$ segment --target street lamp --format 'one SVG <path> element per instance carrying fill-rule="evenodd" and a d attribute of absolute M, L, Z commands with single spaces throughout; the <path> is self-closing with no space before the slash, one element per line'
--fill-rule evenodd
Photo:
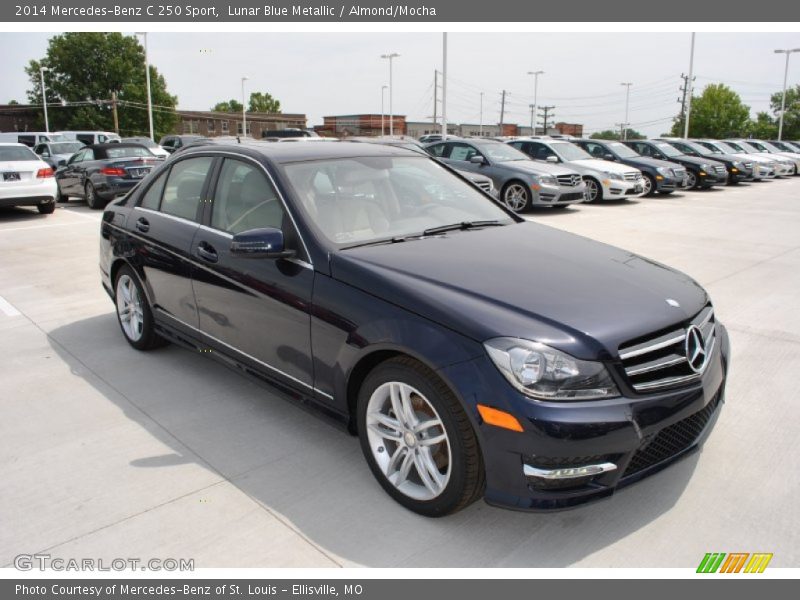
<path fill-rule="evenodd" d="M 146 81 L 147 101 L 148 109 L 149 131 L 150 139 L 154 142 L 154 128 L 153 119 L 152 102 L 151 85 L 149 69 L 149 62 L 147 38 L 147 32 L 136 32 L 136 35 L 143 35 L 144 43 L 145 63 Z"/>
<path fill-rule="evenodd" d="M 545 73 L 541 70 L 538 71 L 533 71 L 526 74 L 534 76 L 534 100 L 532 110 L 532 122 L 531 127 L 532 131 L 531 135 L 536 135 L 536 124 L 535 122 L 538 109 L 538 76 Z"/>
<path fill-rule="evenodd" d="M 40 71 L 42 94 L 43 110 L 44 114 L 45 128 L 46 133 L 49 133 L 49 124 L 47 108 L 46 93 L 45 83 L 44 76 L 44 71 L 48 70 L 50 69 L 46 67 L 40 66 Z"/>
<path fill-rule="evenodd" d="M 625 115 L 623 127 L 623 132 L 622 139 L 627 141 L 627 135 L 629 124 L 628 120 L 629 118 L 629 104 L 630 88 L 633 84 L 630 82 L 623 82 L 619 84 L 626 87 Z"/>
<path fill-rule="evenodd" d="M 385 92 L 388 87 L 387 85 L 382 85 L 381 88 L 381 136 L 385 136 L 385 110 L 384 106 L 385 102 Z"/>
<path fill-rule="evenodd" d="M 480 111 L 479 132 L 479 136 L 483 138 L 483 102 L 484 92 L 480 92 Z"/>
<path fill-rule="evenodd" d="M 242 108 L 243 125 L 242 128 L 242 136 L 246 138 L 247 136 L 246 110 L 245 99 L 245 81 L 249 80 L 249 76 L 243 76 L 241 79 Z"/>
<path fill-rule="evenodd" d="M 786 56 L 785 69 L 783 85 L 782 99 L 779 123 L 778 140 L 782 140 L 782 132 L 784 119 L 786 95 L 786 91 L 788 74 L 789 58 L 791 53 L 800 52 L 800 48 L 791 49 L 775 50 L 774 53 L 779 54 L 785 54 Z"/>
<path fill-rule="evenodd" d="M 393 86 L 392 69 L 393 59 L 400 56 L 398 53 L 382 54 L 381 59 L 388 59 L 389 63 L 389 126 L 390 136 L 394 135 L 393 134 Z"/>

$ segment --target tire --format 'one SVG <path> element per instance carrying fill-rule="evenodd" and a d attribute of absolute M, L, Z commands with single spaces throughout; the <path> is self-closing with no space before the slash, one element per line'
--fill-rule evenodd
<path fill-rule="evenodd" d="M 674 193 L 675 190 L 665 190 L 663 191 L 659 190 L 658 193 L 662 195 L 669 195 L 673 193 Z"/>
<path fill-rule="evenodd" d="M 523 182 L 515 180 L 509 182 L 503 187 L 500 198 L 505 206 L 514 212 L 518 213 L 530 210 L 532 204 L 531 191 Z"/>
<path fill-rule="evenodd" d="M 43 204 L 38 204 L 37 209 L 40 214 L 50 214 L 54 213 L 56 206 L 55 201 L 49 203 Z"/>
<path fill-rule="evenodd" d="M 568 208 L 570 206 L 567 204 L 556 204 L 551 207 L 555 210 L 564 210 Z"/>
<path fill-rule="evenodd" d="M 698 178 L 696 174 L 691 170 L 687 170 L 687 180 L 686 189 L 698 189 Z"/>
<path fill-rule="evenodd" d="M 94 185 L 90 182 L 85 183 L 85 197 L 87 204 L 90 208 L 95 210 L 104 208 L 107 203 L 101 200 L 97 194 Z"/>
<path fill-rule="evenodd" d="M 126 265 L 118 271 L 114 285 L 114 299 L 118 321 L 125 338 L 132 347 L 142 351 L 150 350 L 165 345 L 167 341 L 155 332 L 152 313 L 138 277 L 130 267 Z"/>
<path fill-rule="evenodd" d="M 602 200 L 602 187 L 598 181 L 590 177 L 584 179 L 587 189 L 586 203 L 592 203 L 598 200 Z"/>
<path fill-rule="evenodd" d="M 59 203 L 67 203 L 69 200 L 69 196 L 64 194 L 62 194 L 60 187 L 58 187 L 57 192 L 57 196 L 56 201 Z"/>
<path fill-rule="evenodd" d="M 657 191 L 657 186 L 655 181 L 653 177 L 647 173 L 643 173 L 643 180 L 644 192 L 641 197 L 653 195 L 652 194 Z"/>
<path fill-rule="evenodd" d="M 441 379 L 419 362 L 407 357 L 397 357 L 380 364 L 366 377 L 359 391 L 357 410 L 357 424 L 362 451 L 373 474 L 385 491 L 396 501 L 409 510 L 428 517 L 441 517 L 463 509 L 481 496 L 484 488 L 484 467 L 475 432 L 459 401 Z M 436 421 L 433 425 L 413 430 L 414 424 Z M 411 417 L 396 417 L 395 405 L 401 414 L 408 414 L 407 408 L 411 407 Z M 429 439 L 438 441 L 434 443 L 423 443 Z"/>

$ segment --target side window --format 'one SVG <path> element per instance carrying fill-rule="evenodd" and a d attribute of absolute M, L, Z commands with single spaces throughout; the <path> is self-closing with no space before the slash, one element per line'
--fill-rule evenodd
<path fill-rule="evenodd" d="M 443 157 L 447 157 L 448 153 L 447 152 L 447 144 L 442 143 L 431 146 L 427 149 L 428 153 L 433 156 L 442 158 Z"/>
<path fill-rule="evenodd" d="M 86 152 L 86 150 L 82 150 L 73 155 L 68 162 L 71 164 L 77 163 L 82 161 L 84 156 Z"/>
<path fill-rule="evenodd" d="M 90 134 L 77 134 L 76 139 L 87 145 L 94 143 L 94 136 Z"/>
<path fill-rule="evenodd" d="M 527 145 L 522 142 L 516 141 L 513 142 L 509 144 L 509 145 L 520 151 L 527 153 Z"/>
<path fill-rule="evenodd" d="M 213 157 L 197 157 L 180 161 L 174 164 L 166 181 L 160 208 L 162 212 L 190 220 L 196 220 L 204 183 L 213 162 Z"/>
<path fill-rule="evenodd" d="M 102 134 L 101 134 L 99 135 L 98 136 L 98 143 L 104 143 L 108 141 L 108 137 Z"/>
<path fill-rule="evenodd" d="M 650 147 L 644 144 L 638 143 L 634 143 L 636 144 L 632 144 L 634 150 L 640 154 L 644 156 L 650 157 L 651 155 Z"/>
<path fill-rule="evenodd" d="M 548 156 L 554 155 L 554 153 L 547 147 L 543 144 L 535 142 L 531 142 L 529 145 L 528 152 L 529 155 L 539 160 L 546 160 Z"/>
<path fill-rule="evenodd" d="M 159 210 L 162 195 L 165 185 L 168 173 L 168 171 L 164 171 L 149 187 L 143 196 L 139 205 L 140 207 L 155 210 Z"/>
<path fill-rule="evenodd" d="M 269 227 L 281 229 L 283 223 L 284 211 L 275 189 L 259 167 L 239 160 L 225 159 L 216 186 L 212 208 L 211 226 L 233 234 L 253 229 Z"/>
<path fill-rule="evenodd" d="M 26 145 L 32 147 L 36 144 L 36 140 L 35 136 L 27 135 L 20 135 L 18 138 L 18 142 Z"/>
<path fill-rule="evenodd" d="M 48 156 L 49 156 L 49 152 L 47 152 L 47 146 L 44 144 L 39 144 L 34 150 L 34 151 L 37 155 Z"/>
<path fill-rule="evenodd" d="M 462 161 L 469 161 L 470 159 L 478 154 L 477 150 L 473 147 L 469 145 L 461 143 L 456 143 L 452 145 L 449 157 L 451 160 Z"/>
<path fill-rule="evenodd" d="M 81 161 L 91 161 L 95 160 L 95 154 L 93 149 L 89 148 L 88 148 L 83 152 Z"/>
<path fill-rule="evenodd" d="M 594 143 L 587 143 L 584 148 L 592 157 L 596 158 L 601 159 L 605 156 L 606 152 L 604 148 L 600 144 Z"/>

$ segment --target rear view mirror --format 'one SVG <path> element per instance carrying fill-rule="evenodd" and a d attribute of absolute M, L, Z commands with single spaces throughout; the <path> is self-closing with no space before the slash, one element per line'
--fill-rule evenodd
<path fill-rule="evenodd" d="M 605 160 L 610 161 L 614 161 L 615 159 L 613 155 L 609 153 L 608 153 L 603 156 L 604 161 Z"/>
<path fill-rule="evenodd" d="M 469 162 L 474 164 L 483 165 L 488 164 L 486 160 L 483 156 L 482 156 L 477 155 L 470 158 Z"/>
<path fill-rule="evenodd" d="M 230 251 L 233 255 L 246 258 L 269 258 L 273 259 L 294 257 L 295 250 L 286 250 L 284 244 L 284 236 L 282 230 L 275 228 L 263 228 L 245 231 L 234 235 L 231 242 Z"/>
<path fill-rule="evenodd" d="M 550 155 L 546 157 L 546 162 L 553 163 L 558 163 L 559 161 L 558 157 L 554 155 Z"/>

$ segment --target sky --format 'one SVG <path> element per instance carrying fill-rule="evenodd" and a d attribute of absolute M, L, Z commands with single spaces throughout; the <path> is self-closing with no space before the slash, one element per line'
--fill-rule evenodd
<path fill-rule="evenodd" d="M 653 137 L 667 131 L 679 109 L 681 74 L 688 73 L 691 33 L 527 33 L 449 33 L 448 38 L 448 67 L 447 114 L 449 122 L 478 123 L 480 119 L 480 95 L 483 91 L 483 123 L 499 123 L 502 89 L 508 91 L 505 123 L 529 124 L 534 85 L 528 71 L 545 71 L 539 78 L 538 105 L 554 106 L 555 121 L 583 123 L 586 133 L 611 128 L 625 120 L 625 88 L 620 82 L 631 82 L 629 122 L 631 127 Z M 323 115 L 381 113 L 381 87 L 389 82 L 388 61 L 380 58 L 382 54 L 399 53 L 393 64 L 393 109 L 411 120 L 425 120 L 433 114 L 434 71 L 442 68 L 442 34 L 432 33 L 150 33 L 149 42 L 150 61 L 165 76 L 169 91 L 178 96 L 178 109 L 208 110 L 218 101 L 231 98 L 241 99 L 241 76 L 248 76 L 246 91 L 267 91 L 280 100 L 284 113 L 306 113 L 309 126 L 321 124 Z M 769 95 L 782 89 L 785 57 L 773 54 L 774 48 L 800 48 L 800 33 L 697 33 L 694 68 L 696 93 L 710 83 L 724 83 L 738 92 L 753 114 L 769 109 Z M 23 69 L 29 60 L 43 57 L 51 33 L 0 33 L 0 103 L 15 99 L 24 103 L 29 85 Z M 800 54 L 795 54 L 789 68 L 789 86 L 800 84 Z"/>

